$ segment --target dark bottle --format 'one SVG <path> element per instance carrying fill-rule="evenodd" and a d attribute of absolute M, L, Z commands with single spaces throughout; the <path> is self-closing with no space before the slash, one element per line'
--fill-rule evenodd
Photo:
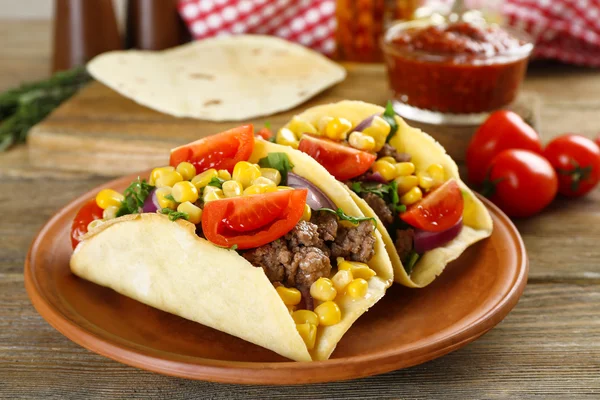
<path fill-rule="evenodd" d="M 126 48 L 133 48 L 149 50 L 160 50 L 176 46 L 189 41 L 190 37 L 186 27 L 178 13 L 177 6 L 177 0 L 128 0 L 127 7 L 126 38 Z"/>

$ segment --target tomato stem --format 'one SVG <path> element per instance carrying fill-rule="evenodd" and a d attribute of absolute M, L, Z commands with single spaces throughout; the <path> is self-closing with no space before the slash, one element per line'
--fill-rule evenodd
<path fill-rule="evenodd" d="M 571 191 L 576 192 L 579 188 L 581 182 L 589 179 L 591 175 L 592 171 L 592 166 L 581 167 L 577 161 L 573 159 L 569 160 L 573 166 L 573 169 L 569 170 L 558 168 L 555 170 L 561 175 L 566 175 L 571 177 Z"/>

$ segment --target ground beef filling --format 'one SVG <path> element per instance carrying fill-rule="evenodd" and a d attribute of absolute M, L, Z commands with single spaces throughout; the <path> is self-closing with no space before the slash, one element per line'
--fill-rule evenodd
<path fill-rule="evenodd" d="M 410 154 L 398 152 L 394 147 L 386 143 L 377 154 L 377 158 L 390 157 L 394 158 L 398 162 L 411 162 L 411 156 Z"/>
<path fill-rule="evenodd" d="M 386 203 L 384 199 L 380 197 L 373 193 L 368 192 L 364 193 L 361 193 L 361 196 L 365 201 L 372 209 L 386 227 L 390 226 L 394 221 L 394 214 L 391 209 Z"/>
<path fill-rule="evenodd" d="M 396 234 L 395 246 L 401 260 L 406 260 L 406 259 L 412 251 L 414 246 L 414 229 L 397 229 Z"/>
<path fill-rule="evenodd" d="M 374 254 L 375 237 L 373 221 L 362 221 L 356 226 L 350 227 L 339 224 L 336 216 L 326 212 L 314 212 L 310 222 L 301 221 L 285 236 L 270 243 L 243 253 L 243 257 L 257 267 L 261 267 L 271 282 L 297 288 L 302 292 L 305 299 L 304 307 L 312 309 L 312 299 L 307 299 L 310 287 L 319 277 L 329 277 L 331 273 L 331 259 L 339 257 L 354 261 L 367 262 Z"/>

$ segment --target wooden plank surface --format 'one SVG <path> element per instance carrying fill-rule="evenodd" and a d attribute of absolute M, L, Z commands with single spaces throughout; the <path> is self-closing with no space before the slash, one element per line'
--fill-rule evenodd
<path fill-rule="evenodd" d="M 31 240 L 45 221 L 73 198 L 108 179 L 77 171 L 69 172 L 33 167 L 29 162 L 27 149 L 23 145 L 0 155 L 0 205 L 4 211 L 0 220 L 0 399 L 28 398 L 82 399 L 119 398 L 159 399 L 210 398 L 377 398 L 511 399 L 594 399 L 600 395 L 600 245 L 600 190 L 596 190 L 588 197 L 574 201 L 558 200 L 540 216 L 516 222 L 528 250 L 531 266 L 529 283 L 521 302 L 500 325 L 475 342 L 456 352 L 434 361 L 405 370 L 355 381 L 295 387 L 253 387 L 189 381 L 153 374 L 120 364 L 90 352 L 71 342 L 48 325 L 31 306 L 23 286 L 23 262 Z M 531 69 L 524 88 L 542 98 L 540 114 L 541 135 L 545 141 L 558 134 L 573 130 L 593 138 L 600 130 L 600 71 L 548 65 Z M 0 22 L 1 55 L 0 88 L 13 86 L 23 79 L 33 79 L 43 76 L 48 68 L 49 23 Z M 23 25 L 31 37 L 21 37 Z"/>

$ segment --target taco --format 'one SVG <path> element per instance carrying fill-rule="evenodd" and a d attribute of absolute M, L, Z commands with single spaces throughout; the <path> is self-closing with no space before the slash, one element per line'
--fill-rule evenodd
<path fill-rule="evenodd" d="M 73 274 L 151 306 L 241 338 L 296 361 L 328 359 L 342 336 L 358 318 L 381 298 L 394 279 L 392 266 L 374 219 L 365 216 L 346 190 L 312 158 L 296 150 L 253 137 L 253 127 L 248 124 L 172 150 L 170 165 L 153 169 L 148 181 L 138 178 L 122 194 L 110 189 L 102 190 L 81 209 L 74 221 L 72 232 L 74 251 L 70 264 Z"/>
<path fill-rule="evenodd" d="M 391 104 L 386 108 L 358 101 L 342 101 L 337 103 L 313 107 L 294 117 L 275 136 L 275 142 L 294 147 L 310 155 L 346 186 L 356 203 L 366 215 L 375 217 L 394 268 L 395 281 L 405 286 L 418 288 L 426 286 L 442 273 L 446 265 L 457 258 L 472 244 L 489 236 L 492 231 L 492 220 L 485 207 L 461 180 L 456 163 L 446 153 L 443 147 L 430 136 L 418 129 L 411 127 L 394 113 Z"/>

